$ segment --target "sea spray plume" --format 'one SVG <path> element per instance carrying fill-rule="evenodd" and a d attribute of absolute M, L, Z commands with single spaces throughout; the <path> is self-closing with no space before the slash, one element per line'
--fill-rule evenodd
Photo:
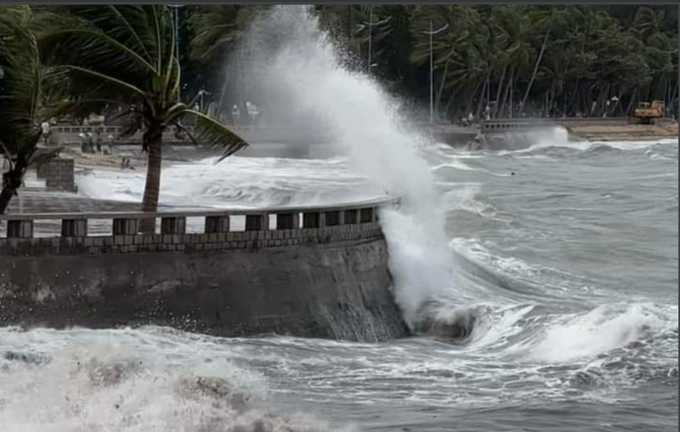
<path fill-rule="evenodd" d="M 297 55 L 305 56 L 305 46 L 302 42 L 307 40 L 310 33 L 309 19 L 314 19 L 308 6 L 273 6 L 254 17 L 241 41 L 230 58 L 225 71 L 226 77 L 233 85 L 224 89 L 225 93 L 222 99 L 227 99 L 226 95 L 234 95 L 241 103 L 246 100 L 254 102 L 261 108 L 263 120 L 268 124 L 284 125 L 307 142 L 316 142 L 324 140 L 328 136 L 329 128 L 324 123 L 322 114 L 296 102 L 296 94 L 300 91 L 297 87 L 281 81 L 280 73 L 287 73 L 284 66 L 283 72 L 274 62 L 281 52 L 294 48 L 294 43 L 299 44 Z M 304 77 L 300 77 L 301 85 L 304 85 Z M 232 107 L 222 107 L 228 110 Z"/>
<path fill-rule="evenodd" d="M 395 279 L 395 297 L 411 326 L 422 314 L 422 305 L 432 300 L 443 300 L 431 304 L 449 304 L 453 298 L 450 269 L 453 256 L 446 242 L 443 215 L 437 204 L 431 172 L 424 158 L 429 150 L 423 137 L 405 126 L 406 122 L 398 116 L 399 101 L 389 96 L 370 76 L 346 69 L 343 54 L 337 51 L 328 33 L 320 30 L 317 18 L 307 6 L 277 6 L 259 18 L 247 38 L 243 50 L 253 56 L 248 63 L 252 69 L 245 74 L 251 82 L 255 81 L 266 106 L 281 106 L 285 113 L 271 113 L 290 117 L 289 126 L 312 131 L 322 130 L 348 157 L 351 166 L 368 177 L 386 192 L 404 198 L 400 211 L 384 211 L 380 215 L 390 249 L 390 266 Z M 273 46 L 262 43 L 274 39 Z"/>

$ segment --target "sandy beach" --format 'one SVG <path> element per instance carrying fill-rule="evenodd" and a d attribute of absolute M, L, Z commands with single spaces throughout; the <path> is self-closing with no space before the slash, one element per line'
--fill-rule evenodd
<path fill-rule="evenodd" d="M 634 124 L 622 126 L 576 126 L 567 128 L 571 134 L 592 141 L 640 141 L 678 138 L 678 123 L 673 124 L 657 125 L 646 125 Z"/>

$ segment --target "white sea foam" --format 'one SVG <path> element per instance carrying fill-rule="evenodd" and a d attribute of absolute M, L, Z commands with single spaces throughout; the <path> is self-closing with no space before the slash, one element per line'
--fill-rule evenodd
<path fill-rule="evenodd" d="M 537 340 L 533 340 L 529 349 L 529 358 L 551 362 L 566 362 L 584 358 L 589 358 L 623 347 L 632 342 L 658 335 L 667 330 L 677 328 L 677 315 L 673 318 L 670 314 L 661 310 L 653 305 L 635 304 L 605 305 L 599 306 L 584 314 L 557 317 L 545 331 L 539 334 Z"/>
<path fill-rule="evenodd" d="M 552 148 L 564 148 L 585 151 L 601 146 L 609 147 L 621 150 L 637 150 L 657 145 L 678 145 L 678 139 L 635 140 L 617 141 L 592 141 L 581 139 L 570 138 L 568 131 L 562 127 L 555 127 L 547 130 L 530 132 L 527 135 L 531 145 L 525 148 L 514 150 L 502 150 L 498 152 L 499 155 L 531 153 L 537 150 Z"/>
<path fill-rule="evenodd" d="M 133 330 L 102 331 L 75 330 L 60 332 L 49 330 L 37 330 L 26 332 L 2 329 L 3 340 L 0 344 L 0 351 L 5 351 L 5 359 L 0 358 L 0 423 L 4 432 L 83 432 L 98 431 L 145 432 L 236 430 L 256 430 L 266 432 L 297 431 L 302 432 L 340 430 L 311 416 L 298 413 L 281 414 L 268 410 L 268 386 L 265 378 L 256 372 L 239 367 L 223 356 L 229 347 L 218 348 L 207 343 L 201 351 L 186 337 L 172 338 L 165 335 Z M 13 358 L 6 353 L 15 353 Z"/>
<path fill-rule="evenodd" d="M 289 112 L 310 113 L 306 118 L 309 123 L 323 125 L 331 136 L 334 144 L 345 151 L 350 168 L 366 176 L 379 188 L 404 198 L 401 212 L 384 211 L 381 218 L 391 250 L 391 267 L 396 279 L 395 294 L 407 317 L 411 318 L 421 303 L 432 296 L 443 295 L 450 286 L 450 253 L 444 240 L 443 219 L 433 188 L 433 176 L 424 158 L 429 150 L 425 139 L 417 133 L 404 129 L 402 119 L 398 117 L 399 101 L 386 94 L 375 81 L 364 74 L 348 70 L 343 64 L 343 60 L 326 33 L 319 30 L 317 19 L 308 8 L 276 7 L 264 22 L 258 22 L 257 32 L 251 36 L 249 53 L 267 55 L 267 61 L 253 61 L 259 68 L 247 75 L 263 79 L 257 85 L 271 90 L 272 94 L 285 94 Z M 273 53 L 269 50 L 258 51 L 263 39 L 282 32 L 288 36 Z"/>

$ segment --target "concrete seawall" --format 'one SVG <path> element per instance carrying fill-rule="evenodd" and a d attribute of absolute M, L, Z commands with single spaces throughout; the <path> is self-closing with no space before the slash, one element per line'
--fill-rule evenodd
<path fill-rule="evenodd" d="M 395 205 L 393 201 L 384 200 L 337 207 L 315 208 L 284 208 L 242 211 L 207 211 L 154 214 L 161 221 L 157 235 L 137 234 L 137 223 L 144 213 L 4 215 L 7 236 L 0 236 L 0 325 L 28 325 L 105 327 L 123 325 L 154 324 L 219 335 L 239 336 L 273 332 L 283 334 L 367 341 L 378 341 L 405 336 L 407 329 L 392 296 L 387 247 L 377 219 L 379 207 Z M 33 231 L 34 221 L 47 219 L 61 220 L 61 236 L 35 238 Z M 112 235 L 87 235 L 88 220 L 95 219 L 113 219 Z M 205 217 L 203 232 L 187 233 L 186 217 Z M 246 222 L 239 228 L 234 222 L 239 216 Z"/>

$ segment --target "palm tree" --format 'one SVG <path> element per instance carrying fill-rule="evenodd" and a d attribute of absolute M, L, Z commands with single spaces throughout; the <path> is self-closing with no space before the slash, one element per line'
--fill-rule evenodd
<path fill-rule="evenodd" d="M 458 106 L 452 111 L 467 113 L 478 90 L 484 80 L 480 75 L 486 69 L 486 64 L 481 57 L 478 34 L 476 28 L 479 24 L 479 14 L 470 6 L 449 5 L 428 7 L 419 5 L 415 9 L 411 27 L 414 40 L 413 48 L 409 60 L 416 65 L 424 65 L 430 58 L 430 36 L 428 32 L 432 23 L 432 28 L 441 28 L 447 25 L 446 30 L 439 34 L 433 39 L 432 46 L 435 69 L 443 66 L 443 70 L 437 74 L 440 81 L 437 99 L 435 106 L 439 107 L 439 100 L 444 90 L 451 90 L 450 98 L 446 110 L 456 96 L 461 95 Z"/>
<path fill-rule="evenodd" d="M 494 7 L 492 21 L 493 25 L 498 26 L 503 30 L 505 39 L 507 39 L 507 43 L 503 46 L 503 54 L 505 59 L 508 63 L 508 67 L 510 74 L 506 83 L 506 87 L 501 98 L 498 102 L 499 111 L 498 116 L 503 117 L 509 106 L 509 114 L 512 114 L 513 98 L 515 86 L 522 76 L 527 72 L 532 54 L 532 48 L 530 42 L 531 27 L 529 19 L 526 12 L 526 6 L 520 5 L 504 5 Z"/>
<path fill-rule="evenodd" d="M 61 74 L 63 92 L 70 97 L 70 110 L 85 116 L 111 106 L 124 106 L 130 122 L 125 134 L 131 134 L 143 129 L 143 150 L 148 152 L 148 167 L 141 209 L 146 212 L 157 211 L 161 174 L 163 131 L 171 125 L 185 132 L 194 143 L 209 146 L 222 151 L 220 161 L 246 146 L 246 142 L 214 118 L 189 108 L 192 104 L 184 104 L 179 100 L 181 73 L 175 50 L 175 29 L 170 9 L 163 5 L 107 5 L 103 6 L 74 6 L 69 8 L 70 13 L 80 23 L 48 33 L 41 40 L 41 47 Z M 195 118 L 196 137 L 182 125 L 181 120 L 187 116 Z M 146 219 L 141 226 L 142 232 L 153 232 L 155 219 Z"/>
<path fill-rule="evenodd" d="M 542 35 L 542 41 L 540 50 L 535 62 L 533 71 L 522 101 L 521 108 L 524 112 L 526 108 L 526 103 L 540 67 L 551 33 L 559 20 L 559 24 L 563 24 L 566 16 L 564 10 L 560 9 L 556 6 L 537 6 L 532 15 L 533 25 L 537 33 Z"/>
<path fill-rule="evenodd" d="M 4 214 L 13 196 L 17 195 L 25 174 L 29 167 L 42 162 L 56 154 L 59 149 L 46 152 L 38 152 L 38 144 L 41 138 L 40 119 L 49 117 L 44 114 L 44 83 L 50 76 L 50 71 L 41 65 L 37 40 L 29 28 L 28 21 L 31 11 L 26 7 L 1 6 L 0 13 L 0 156 L 9 162 L 9 170 L 3 174 L 0 196 L 0 214 Z"/>

